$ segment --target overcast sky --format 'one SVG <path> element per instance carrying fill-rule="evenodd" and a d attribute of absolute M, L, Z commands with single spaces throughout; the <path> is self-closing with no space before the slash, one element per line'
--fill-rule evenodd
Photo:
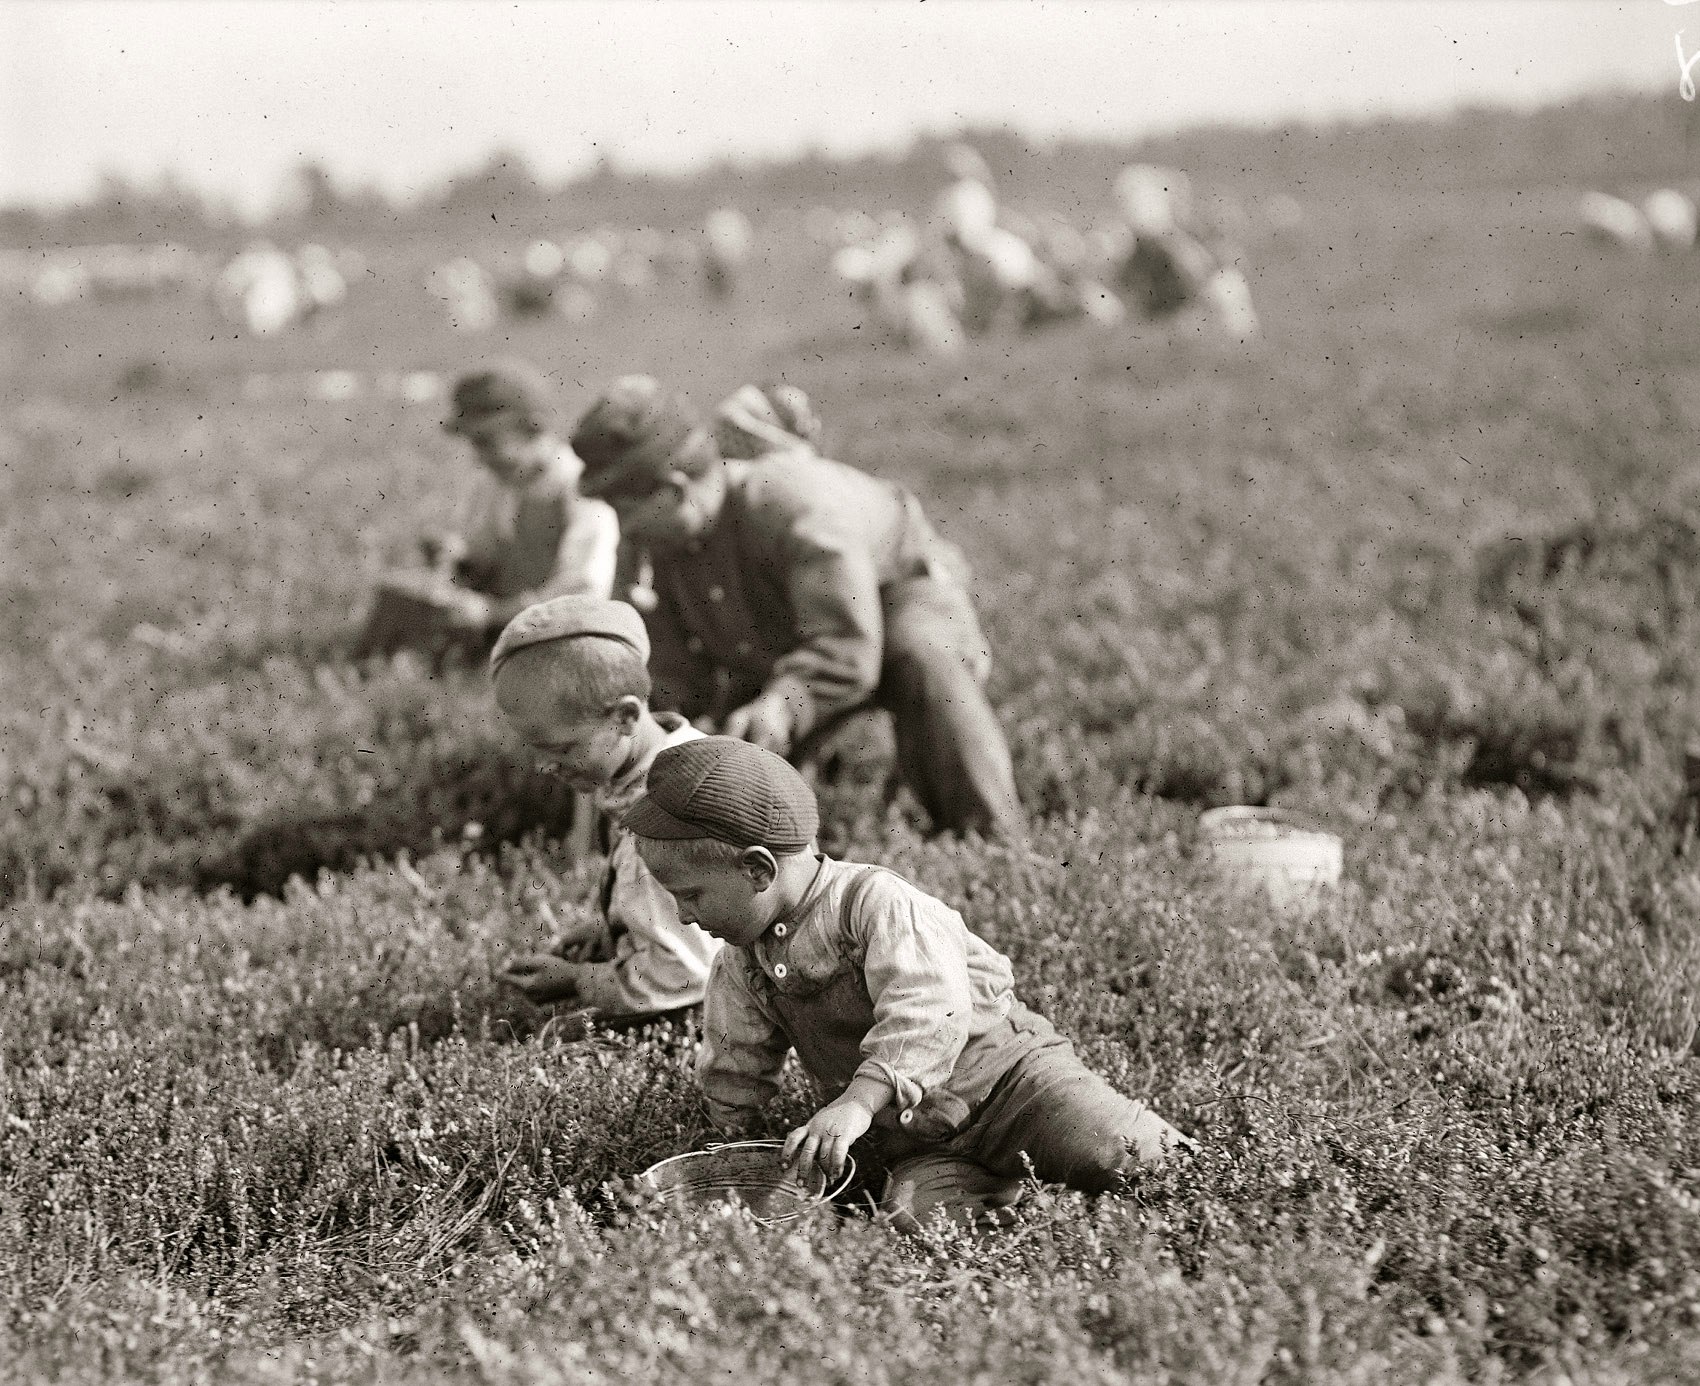
<path fill-rule="evenodd" d="M 1180 0 L 1167 4 L 1020 3 L 1016 0 L 793 0 L 789 3 L 635 0 L 0 0 L 0 202 L 56 202 L 88 193 L 103 169 L 146 178 L 171 168 L 193 185 L 255 208 L 271 196 L 284 172 L 306 158 L 321 159 L 341 182 L 374 182 L 393 195 L 425 192 L 502 144 L 520 149 L 550 178 L 580 170 L 607 150 L 629 165 L 673 170 L 713 156 L 772 157 L 813 144 L 844 153 L 899 144 L 917 131 L 1002 121 L 1031 134 L 1130 134 L 1215 120 L 1261 120 L 1442 109 L 1466 100 L 1528 105 L 1604 87 L 1678 91 L 1677 30 L 1690 53 L 1700 47 L 1700 10 L 1666 0 L 1332 1 Z"/>

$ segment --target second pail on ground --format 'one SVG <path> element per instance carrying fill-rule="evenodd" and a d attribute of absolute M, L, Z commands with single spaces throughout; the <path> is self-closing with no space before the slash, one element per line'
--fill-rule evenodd
<path fill-rule="evenodd" d="M 1342 864 L 1342 842 L 1337 836 L 1321 830 L 1301 816 L 1283 810 L 1248 806 L 1232 806 L 1208 810 L 1199 819 L 1200 840 L 1219 877 L 1233 884 L 1263 889 L 1279 908 L 1305 905 L 1339 882 Z"/>

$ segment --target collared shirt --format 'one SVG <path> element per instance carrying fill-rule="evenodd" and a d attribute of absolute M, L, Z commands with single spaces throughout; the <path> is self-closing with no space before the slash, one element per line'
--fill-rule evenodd
<path fill-rule="evenodd" d="M 689 716 L 722 713 L 765 691 L 784 698 L 793 713 L 793 735 L 801 736 L 822 719 L 866 701 L 879 682 L 884 638 L 881 590 L 891 584 L 952 569 L 954 551 L 934 532 L 914 497 L 900 486 L 800 450 L 785 457 L 784 465 L 726 461 L 726 500 L 712 531 L 684 548 L 653 554 L 657 606 L 648 616 L 657 707 L 676 707 Z"/>
<path fill-rule="evenodd" d="M 892 1088 L 893 1102 L 875 1117 L 876 1124 L 934 1138 L 958 1127 L 997 1081 L 1031 1047 L 1034 1033 L 1021 1018 L 1033 1019 L 1014 998 L 1010 961 L 968 930 L 957 911 L 885 869 L 838 862 L 822 856 L 813 882 L 800 904 L 748 947 L 724 947 L 710 976 L 698 1073 L 714 1123 L 729 1130 L 775 1095 L 784 1055 L 791 1046 L 828 1101 L 858 1076 L 871 1076 Z"/>
<path fill-rule="evenodd" d="M 576 494 L 580 463 L 564 446 L 535 477 L 515 487 L 485 472 L 462 517 L 461 532 L 466 548 L 462 566 L 477 578 L 476 587 L 504 600 L 526 595 L 537 601 L 571 593 L 607 598 L 613 591 L 619 524 L 611 505 Z"/>
<path fill-rule="evenodd" d="M 697 1004 L 703 999 L 712 963 L 723 943 L 696 925 L 681 923 L 674 898 L 649 874 L 630 835 L 616 826 L 600 892 L 612 955 L 611 961 L 582 964 L 577 971 L 580 998 L 585 1006 L 609 1018 L 649 1015 Z M 660 713 L 657 719 L 668 732 L 667 739 L 650 754 L 625 767 L 615 781 L 596 795 L 597 806 L 614 818 L 642 794 L 648 770 L 659 751 L 703 735 L 679 717 Z"/>

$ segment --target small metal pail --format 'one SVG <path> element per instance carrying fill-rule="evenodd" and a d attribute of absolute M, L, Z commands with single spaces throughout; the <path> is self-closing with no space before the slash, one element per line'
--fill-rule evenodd
<path fill-rule="evenodd" d="M 786 1173 L 781 1164 L 782 1143 L 775 1141 L 744 1141 L 718 1145 L 664 1159 L 637 1175 L 636 1182 L 660 1195 L 673 1206 L 688 1209 L 737 1199 L 760 1224 L 772 1225 L 791 1220 L 810 1208 L 826 1203 L 843 1192 L 855 1175 L 855 1161 L 848 1156 L 842 1178 L 831 1188 L 824 1173 L 815 1168 L 806 1172 L 806 1180 Z"/>

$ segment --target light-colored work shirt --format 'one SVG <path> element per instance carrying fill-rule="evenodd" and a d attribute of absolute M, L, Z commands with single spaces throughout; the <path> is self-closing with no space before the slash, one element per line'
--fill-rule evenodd
<path fill-rule="evenodd" d="M 680 921 L 675 899 L 655 880 L 639 856 L 632 836 L 616 826 L 601 888 L 601 902 L 607 930 L 603 951 L 612 953 L 611 960 L 582 964 L 578 970 L 579 996 L 584 1006 L 612 1019 L 656 1014 L 697 1004 L 703 1000 L 712 963 L 723 943 L 697 926 Z M 615 819 L 643 793 L 649 769 L 659 751 L 703 735 L 679 717 L 661 713 L 658 717 L 669 736 L 653 753 L 626 767 L 615 781 L 595 796 L 598 807 Z"/>
<path fill-rule="evenodd" d="M 570 449 L 563 447 L 539 474 L 520 486 L 507 485 L 486 472 L 463 513 L 460 532 L 467 549 L 461 563 L 476 577 L 476 587 L 501 600 L 526 596 L 538 601 L 562 595 L 585 595 L 606 598 L 613 594 L 619 525 L 611 505 L 577 495 L 577 481 L 583 467 Z"/>
<path fill-rule="evenodd" d="M 708 986 L 698 1073 L 710 1115 L 721 1129 L 736 1129 L 775 1094 L 785 1054 L 792 1047 L 827 1101 L 838 1097 L 858 1075 L 875 1078 L 892 1089 L 893 1102 L 875 1116 L 875 1124 L 925 1139 L 941 1139 L 960 1128 L 1002 1075 L 1037 1045 L 1054 1041 L 1054 1031 L 1015 999 L 1010 961 L 969 930 L 958 912 L 886 869 L 839 862 L 821 855 L 814 880 L 800 904 L 749 946 L 727 946 L 718 956 Z"/>

